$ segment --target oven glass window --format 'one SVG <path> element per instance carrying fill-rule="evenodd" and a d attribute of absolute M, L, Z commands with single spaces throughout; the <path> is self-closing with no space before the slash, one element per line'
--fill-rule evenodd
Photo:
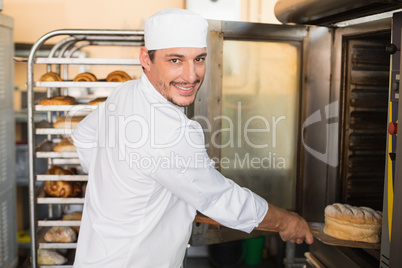
<path fill-rule="evenodd" d="M 221 149 L 219 164 L 221 172 L 241 185 L 247 187 L 273 203 L 287 209 L 294 209 L 297 166 L 297 155 L 299 128 L 300 78 L 300 46 L 287 43 L 251 41 L 224 40 L 223 51 L 223 79 L 222 110 L 220 140 L 215 145 Z"/>

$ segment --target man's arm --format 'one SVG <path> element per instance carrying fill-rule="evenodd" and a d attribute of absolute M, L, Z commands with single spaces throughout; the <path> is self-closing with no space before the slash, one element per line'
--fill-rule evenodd
<path fill-rule="evenodd" d="M 281 208 L 275 206 L 269 203 L 269 208 L 263 220 L 258 227 L 278 230 L 281 237 L 283 241 L 289 241 L 295 243 L 300 244 L 304 241 L 308 244 L 312 244 L 314 240 L 312 234 L 306 221 L 302 217 L 295 213 L 287 211 Z"/>
<path fill-rule="evenodd" d="M 98 108 L 85 117 L 78 125 L 74 130 L 71 138 L 73 139 L 80 161 L 80 163 L 85 172 L 88 172 L 91 156 L 92 149 L 97 146 L 97 131 L 99 123 L 99 115 L 104 109 L 103 103 L 101 103 Z"/>

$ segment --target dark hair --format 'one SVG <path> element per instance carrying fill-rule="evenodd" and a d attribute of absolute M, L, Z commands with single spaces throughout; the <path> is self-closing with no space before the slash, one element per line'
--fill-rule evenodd
<path fill-rule="evenodd" d="M 155 51 L 157 50 L 148 50 L 148 54 L 151 62 L 153 62 L 155 57 Z M 145 70 L 143 66 L 142 68 L 144 70 Z"/>
<path fill-rule="evenodd" d="M 152 63 L 154 61 L 155 53 L 156 50 L 148 50 L 148 54 L 151 61 Z"/>

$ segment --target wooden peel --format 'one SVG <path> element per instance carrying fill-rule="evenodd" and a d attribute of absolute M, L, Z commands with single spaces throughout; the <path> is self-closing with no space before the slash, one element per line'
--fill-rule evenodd
<path fill-rule="evenodd" d="M 325 225 L 324 223 L 310 222 L 309 226 L 314 238 L 325 244 L 333 246 L 339 246 L 356 248 L 375 249 L 380 249 L 381 243 L 371 243 L 356 241 L 343 240 L 332 237 L 324 233 L 323 229 Z M 197 223 L 202 223 L 215 225 L 222 226 L 221 224 L 203 215 L 196 215 L 194 222 Z M 278 233 L 278 230 L 260 227 L 256 227 L 255 230 Z"/>
<path fill-rule="evenodd" d="M 196 215 L 195 219 L 194 220 L 195 223 L 202 223 L 215 225 L 219 226 L 223 226 L 221 224 L 217 222 L 210 218 L 203 215 Z M 278 230 L 266 228 L 261 227 L 257 227 L 253 230 L 256 230 L 270 232 L 278 232 Z"/>

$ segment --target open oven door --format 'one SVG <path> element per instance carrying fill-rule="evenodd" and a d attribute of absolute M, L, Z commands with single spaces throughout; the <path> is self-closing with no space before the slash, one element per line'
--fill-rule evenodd
<path fill-rule="evenodd" d="M 250 189 L 273 204 L 286 209 L 302 213 L 302 190 L 304 186 L 300 176 L 303 172 L 301 152 L 314 140 L 316 145 L 326 147 L 328 137 L 314 137 L 314 126 L 303 125 L 305 115 L 324 108 L 328 104 L 330 88 L 330 71 L 331 29 L 325 27 L 263 24 L 225 21 L 209 21 L 209 39 L 206 77 L 195 101 L 193 109 L 189 109 L 188 115 L 196 120 L 203 126 L 209 155 L 216 162 L 216 167 L 223 175 L 241 185 Z M 248 234 L 222 227 L 207 224 L 195 223 L 190 244 L 194 246 L 214 244 L 243 239 L 268 234 L 257 231 Z M 325 182 L 307 186 L 318 195 L 325 192 Z M 318 156 L 326 163 L 330 162 L 332 157 L 324 152 Z M 322 211 L 321 205 L 316 202 L 309 209 Z"/>

